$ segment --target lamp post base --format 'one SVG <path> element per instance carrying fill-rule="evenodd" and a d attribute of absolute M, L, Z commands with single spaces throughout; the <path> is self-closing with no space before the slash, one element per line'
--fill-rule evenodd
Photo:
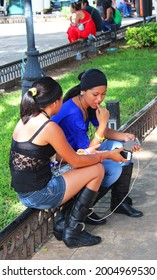
<path fill-rule="evenodd" d="M 29 88 L 32 87 L 33 82 L 37 79 L 42 77 L 46 75 L 44 74 L 43 70 L 40 67 L 40 65 L 38 61 L 38 56 L 39 52 L 36 50 L 32 50 L 34 51 L 28 51 L 26 52 L 27 56 L 27 61 L 26 68 L 25 72 L 23 76 L 22 91 L 22 97 L 26 91 L 28 91 Z"/>

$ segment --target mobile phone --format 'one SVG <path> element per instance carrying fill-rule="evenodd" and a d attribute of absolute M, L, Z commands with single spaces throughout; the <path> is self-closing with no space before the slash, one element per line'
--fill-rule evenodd
<path fill-rule="evenodd" d="M 120 153 L 125 159 L 130 160 L 132 159 L 132 152 L 124 150 L 121 152 Z"/>
<path fill-rule="evenodd" d="M 141 145 L 137 137 L 135 140 L 130 140 L 126 142 L 123 144 L 124 150 L 129 151 L 131 151 L 134 146 L 140 146 Z"/>

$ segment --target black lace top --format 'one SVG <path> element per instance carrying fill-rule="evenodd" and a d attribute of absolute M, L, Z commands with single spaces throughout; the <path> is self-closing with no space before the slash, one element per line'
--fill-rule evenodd
<path fill-rule="evenodd" d="M 48 144 L 44 146 L 40 146 L 32 143 L 33 140 L 40 132 L 50 120 L 46 121 L 31 138 L 30 140 L 23 142 L 18 142 L 12 139 L 12 143 L 10 153 L 10 169 L 12 180 L 11 185 L 16 192 L 29 192 L 41 189 L 45 187 L 48 182 L 51 178 L 50 157 L 54 155 L 55 151 L 52 146 Z"/>

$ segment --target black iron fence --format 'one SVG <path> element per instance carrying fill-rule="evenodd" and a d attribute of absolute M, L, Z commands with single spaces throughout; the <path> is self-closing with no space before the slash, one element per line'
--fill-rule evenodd
<path fill-rule="evenodd" d="M 143 22 L 142 20 L 135 23 L 120 28 L 117 32 L 113 30 L 105 32 L 98 36 L 97 36 L 95 41 L 83 40 L 79 40 L 71 44 L 64 45 L 61 47 L 56 48 L 39 54 L 38 58 L 40 66 L 44 71 L 53 66 L 58 65 L 58 66 L 64 62 L 75 60 L 78 52 L 84 57 L 88 52 L 92 52 L 93 49 L 98 50 L 105 47 L 110 45 L 113 40 L 119 40 L 124 39 L 127 27 L 132 27 L 141 25 Z M 12 87 L 19 84 L 22 79 L 23 69 L 22 65 L 27 63 L 26 57 L 24 61 L 20 60 L 1 66 L 0 67 L 0 89 L 4 89 L 7 88 Z"/>

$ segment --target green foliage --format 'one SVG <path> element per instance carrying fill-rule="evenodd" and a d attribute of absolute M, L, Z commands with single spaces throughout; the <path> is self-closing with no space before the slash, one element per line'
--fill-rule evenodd
<path fill-rule="evenodd" d="M 8 93 L 0 94 L 0 143 L 1 141 L 0 150 L 0 229 L 1 229 L 13 220 L 24 208 L 18 201 L 17 196 L 13 189 L 10 188 L 10 183 L 9 160 L 9 153 L 12 135 L 13 130 L 15 125 L 19 118 L 19 104 L 21 95 L 20 91 L 12 94 Z"/>
<path fill-rule="evenodd" d="M 157 46 L 157 22 L 151 22 L 149 23 L 145 23 L 143 24 L 139 27 L 128 27 L 126 31 L 126 37 L 127 45 L 135 48 L 152 47 L 153 47 Z"/>
<path fill-rule="evenodd" d="M 66 17 L 66 19 L 70 20 L 69 19 L 71 14 L 70 9 L 69 7 L 64 7 L 63 5 L 61 13 Z"/>

